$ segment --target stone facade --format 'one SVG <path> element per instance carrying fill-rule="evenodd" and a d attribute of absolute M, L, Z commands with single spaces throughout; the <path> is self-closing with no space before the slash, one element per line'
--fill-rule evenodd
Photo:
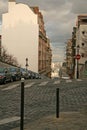
<path fill-rule="evenodd" d="M 72 39 L 70 39 L 67 41 L 66 52 L 66 64 L 67 70 L 67 74 L 70 75 L 71 79 L 72 78 L 74 74 L 73 69 L 74 64 L 73 63 L 73 57 L 74 59 L 73 55 L 73 51 L 72 46 L 73 46 Z"/>
<path fill-rule="evenodd" d="M 52 52 L 50 44 L 50 40 L 47 38 L 45 29 L 44 24 L 43 16 L 39 10 L 39 8 L 37 7 L 31 7 L 31 8 L 34 12 L 34 13 L 38 15 L 38 19 L 39 29 L 39 42 L 38 51 L 39 49 L 38 56 L 38 70 L 40 74 L 43 74 L 49 77 L 51 77 L 51 68 L 52 56 Z"/>
<path fill-rule="evenodd" d="M 86 69 L 87 64 L 86 66 L 87 62 L 87 15 L 79 15 L 77 19 L 77 29 L 76 42 L 76 46 L 80 45 L 79 46 L 79 53 L 81 57 L 79 60 L 79 76 L 80 78 L 84 76 L 85 76 L 87 69 L 86 71 L 87 67 Z"/>
<path fill-rule="evenodd" d="M 0 58 L 1 56 L 1 34 L 0 36 Z"/>
<path fill-rule="evenodd" d="M 73 27 L 72 38 L 72 39 L 67 41 L 66 56 L 67 70 L 69 71 L 71 67 L 72 71 L 73 78 L 82 78 L 87 77 L 87 15 L 79 15 L 77 18 L 76 27 Z M 76 56 L 79 55 L 80 57 L 81 58 L 77 60 Z"/>

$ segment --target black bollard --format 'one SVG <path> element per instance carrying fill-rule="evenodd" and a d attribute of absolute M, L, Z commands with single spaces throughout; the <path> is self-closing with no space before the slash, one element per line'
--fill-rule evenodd
<path fill-rule="evenodd" d="M 59 118 L 59 88 L 57 88 L 56 91 L 56 118 Z"/>
<path fill-rule="evenodd" d="M 24 78 L 22 78 L 21 81 L 21 112 L 20 125 L 20 130 L 24 130 Z"/>

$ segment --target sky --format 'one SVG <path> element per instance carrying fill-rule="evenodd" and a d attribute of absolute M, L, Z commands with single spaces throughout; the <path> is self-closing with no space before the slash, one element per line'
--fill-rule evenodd
<path fill-rule="evenodd" d="M 64 61 L 65 57 L 65 47 L 67 40 L 71 38 L 74 25 L 75 27 L 76 25 L 77 16 L 80 14 L 87 14 L 87 0 L 16 0 L 16 3 L 21 3 L 19 2 L 26 4 L 30 6 L 38 6 L 43 15 L 45 27 L 46 33 L 50 40 L 51 44 L 53 58 L 53 62 L 59 62 Z M 2 13 L 3 13 L 7 12 L 8 8 L 8 0 L 0 0 L 0 34 L 1 32 L 1 28 L 2 18 L 1 20 Z"/>

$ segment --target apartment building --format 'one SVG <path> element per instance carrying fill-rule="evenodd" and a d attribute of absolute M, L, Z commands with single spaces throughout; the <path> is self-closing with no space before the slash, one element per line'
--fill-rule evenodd
<path fill-rule="evenodd" d="M 82 14 L 84 15 L 79 15 L 77 16 L 76 27 L 73 27 L 72 37 L 70 41 L 69 39 L 67 42 L 66 51 L 66 60 L 68 73 L 70 72 L 68 71 L 72 72 L 73 76 L 73 78 L 82 78 L 87 77 L 87 14 Z M 70 71 L 71 69 L 72 71 Z"/>
<path fill-rule="evenodd" d="M 38 19 L 39 29 L 39 33 L 38 40 L 39 38 L 38 51 L 38 72 L 41 74 L 43 74 L 49 77 L 51 77 L 51 68 L 52 56 L 52 52 L 50 44 L 50 40 L 48 38 L 46 34 L 46 29 L 45 31 L 43 16 L 41 12 L 40 12 L 38 7 L 31 7 L 32 11 L 33 10 L 36 15 L 37 13 Z"/>
<path fill-rule="evenodd" d="M 82 14 L 84 15 L 79 15 L 77 18 L 77 24 L 76 39 L 76 47 L 80 47 L 76 49 L 78 49 L 77 52 L 78 50 L 77 54 L 78 52 L 80 56 L 79 62 L 79 66 L 78 64 L 79 68 L 79 78 L 87 75 L 87 14 Z"/>
<path fill-rule="evenodd" d="M 16 57 L 18 62 L 21 67 L 25 68 L 26 66 L 26 57 L 28 60 L 28 69 L 29 69 L 35 72 L 38 72 L 38 33 L 39 29 L 37 20 L 37 16 L 26 4 L 18 3 L 18 4 L 14 1 L 16 0 L 9 0 L 8 5 L 8 12 L 3 14 L 2 17 L 2 45 L 6 47 L 7 51 L 15 57 Z"/>
<path fill-rule="evenodd" d="M 73 55 L 73 47 L 72 49 L 73 45 L 72 39 L 70 39 L 67 41 L 66 50 L 66 62 L 67 74 L 69 74 L 72 79 L 74 75 L 74 69 L 73 71 L 74 66 L 73 59 L 74 58 Z"/>
<path fill-rule="evenodd" d="M 0 36 L 0 58 L 1 56 L 1 34 Z"/>
<path fill-rule="evenodd" d="M 37 7 L 31 8 L 25 4 L 19 3 L 18 4 L 14 1 L 16 0 L 9 0 L 8 5 L 8 12 L 3 14 L 2 17 L 2 45 L 5 46 L 9 53 L 16 57 L 21 67 L 26 67 L 26 59 L 28 59 L 28 69 L 38 73 L 43 74 L 50 77 L 51 73 L 51 67 L 52 53 L 50 45 L 50 40 L 47 38 L 46 33 L 44 26 L 44 23 L 43 16 L 39 10 L 39 8 Z"/>
<path fill-rule="evenodd" d="M 75 73 L 76 67 L 76 32 L 77 28 L 75 27 L 73 27 L 72 36 L 72 61 L 73 67 L 72 65 L 73 73 L 73 78 L 77 77 L 76 76 L 76 71 Z"/>

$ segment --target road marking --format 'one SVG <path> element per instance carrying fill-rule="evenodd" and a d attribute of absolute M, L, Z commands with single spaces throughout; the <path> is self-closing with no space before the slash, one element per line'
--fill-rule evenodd
<path fill-rule="evenodd" d="M 59 84 L 60 83 L 59 79 L 58 81 L 55 81 L 54 84 Z"/>
<path fill-rule="evenodd" d="M 45 81 L 41 83 L 40 82 L 39 86 L 45 86 L 48 82 L 49 81 Z"/>
<path fill-rule="evenodd" d="M 7 118 L 0 120 L 0 125 L 1 125 L 12 122 L 20 120 L 20 117 L 14 116 L 15 117 Z"/>
<path fill-rule="evenodd" d="M 66 83 L 68 83 L 72 82 L 72 80 L 66 80 Z"/>
<path fill-rule="evenodd" d="M 26 85 L 23 87 L 28 88 L 35 84 L 36 83 L 31 83 Z"/>
<path fill-rule="evenodd" d="M 2 89 L 2 91 L 10 90 L 14 88 L 18 87 L 19 84 L 15 84 L 13 85 L 12 85 L 6 88 Z"/>

